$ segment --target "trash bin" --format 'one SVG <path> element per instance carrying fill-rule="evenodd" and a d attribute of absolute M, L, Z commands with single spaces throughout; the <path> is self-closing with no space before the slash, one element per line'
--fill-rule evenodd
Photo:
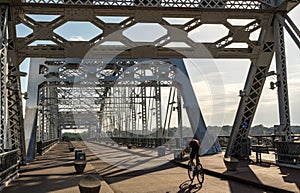
<path fill-rule="evenodd" d="M 40 142 L 37 142 L 37 153 L 40 155 L 42 155 L 43 151 L 43 145 L 42 141 L 38 141 Z"/>
<path fill-rule="evenodd" d="M 159 158 L 160 157 L 165 155 L 165 148 L 166 150 L 165 146 L 159 146 L 157 147 L 158 153 Z"/>
<path fill-rule="evenodd" d="M 77 152 L 75 161 L 74 162 L 74 166 L 77 174 L 78 173 L 83 173 L 84 170 L 86 166 L 86 156 L 85 152 Z"/>
<path fill-rule="evenodd" d="M 85 152 L 80 151 L 82 152 L 77 152 L 75 162 L 77 160 L 82 161 L 86 161 L 86 156 Z"/>
<path fill-rule="evenodd" d="M 241 152 L 240 156 L 242 157 L 246 157 L 246 158 L 251 155 L 251 151 L 250 147 L 251 145 L 251 141 L 250 137 L 246 137 L 248 138 L 243 138 L 241 141 Z"/>
<path fill-rule="evenodd" d="M 75 152 L 74 156 L 75 154 L 75 158 L 73 159 L 77 160 L 78 158 L 77 154 L 78 152 L 82 152 L 82 150 L 80 149 L 76 149 Z"/>

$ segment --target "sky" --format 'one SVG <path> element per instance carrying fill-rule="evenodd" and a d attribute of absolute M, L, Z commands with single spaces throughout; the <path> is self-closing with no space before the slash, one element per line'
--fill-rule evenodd
<path fill-rule="evenodd" d="M 218 59 L 213 61 L 216 71 L 208 73 L 210 62 L 200 59 L 184 59 L 202 112 L 207 125 L 232 125 L 234 120 L 240 98 L 239 91 L 243 89 L 244 85 L 250 65 L 250 61 L 241 59 Z M 286 31 L 286 52 L 287 60 L 288 82 L 291 122 L 292 125 L 300 125 L 300 92 L 300 51 Z M 252 125 L 263 124 L 267 126 L 271 126 L 279 124 L 279 120 L 277 96 L 277 91 L 269 89 L 271 81 L 276 82 L 276 76 L 272 76 L 267 78 L 255 117 Z M 84 40 L 92 38 L 96 33 L 101 33 L 101 30 L 87 23 L 71 22 L 53 31 L 56 33 L 62 34 L 64 38 L 76 41 Z M 138 41 L 143 39 L 147 35 L 148 40 L 155 39 L 155 34 L 160 33 L 165 33 L 158 24 L 151 25 L 145 24 L 132 29 L 128 30 L 123 34 L 130 38 L 134 38 Z M 211 29 L 215 33 L 203 33 L 200 29 L 196 29 L 190 36 L 190 38 L 199 38 L 199 33 L 203 39 L 208 40 L 217 36 L 223 37 L 226 30 L 213 26 L 206 26 Z M 300 28 L 300 5 L 293 10 L 288 14 L 292 19 L 298 28 Z M 32 31 L 21 25 L 17 25 L 17 37 L 24 37 Z M 21 71 L 28 72 L 30 59 L 28 58 L 21 63 Z M 34 19 L 44 21 L 54 18 L 58 16 L 49 16 L 45 17 L 39 16 L 30 16 Z M 22 86 L 22 93 L 27 90 L 27 77 L 21 78 Z M 103 20 L 107 20 L 111 22 L 124 19 L 125 18 L 100 18 Z M 275 62 L 273 58 L 270 71 L 275 69 Z M 45 41 L 39 41 L 32 44 L 33 45 L 41 43 L 52 43 Z M 136 29 L 146 31 L 143 33 L 135 33 Z M 183 22 L 175 19 L 173 22 Z M 213 81 L 214 76 L 219 81 Z M 78 30 L 69 30 L 74 28 Z"/>

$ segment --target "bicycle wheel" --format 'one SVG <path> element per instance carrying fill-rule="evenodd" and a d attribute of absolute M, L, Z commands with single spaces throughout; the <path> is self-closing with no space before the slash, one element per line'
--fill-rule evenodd
<path fill-rule="evenodd" d="M 190 160 L 188 163 L 188 175 L 191 181 L 193 182 L 194 178 L 196 174 L 196 170 L 194 170 L 193 172 L 192 167 Z"/>
<path fill-rule="evenodd" d="M 196 171 L 197 171 L 197 179 L 200 184 L 202 184 L 204 181 L 204 172 L 203 167 L 201 163 L 198 163 Z"/>

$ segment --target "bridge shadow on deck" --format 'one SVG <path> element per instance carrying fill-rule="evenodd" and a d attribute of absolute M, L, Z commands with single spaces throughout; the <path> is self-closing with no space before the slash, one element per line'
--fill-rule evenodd
<path fill-rule="evenodd" d="M 231 192 L 232 193 L 248 192 L 255 193 L 273 193 L 275 189 L 271 187 L 267 187 L 263 185 L 263 183 L 254 172 L 251 168 L 250 166 L 253 162 L 250 160 L 240 160 L 239 162 L 238 169 L 237 169 L 239 173 L 237 174 L 233 174 L 237 172 L 229 171 L 225 171 L 222 175 L 224 176 L 220 178 L 224 178 L 225 175 L 226 176 L 225 178 L 230 181 L 228 181 Z M 271 166 L 268 164 L 264 164 L 259 166 L 263 167 L 268 168 Z M 249 185 L 249 187 L 241 187 L 239 183 Z M 264 189 L 262 190 L 258 190 L 260 189 L 253 190 L 254 187 Z M 243 178 L 239 177 L 243 175 Z"/>
<path fill-rule="evenodd" d="M 297 186 L 299 190 L 300 188 L 300 169 L 298 168 L 290 168 L 281 166 L 279 167 L 281 172 L 280 174 L 283 175 L 282 177 L 285 182 L 291 183 L 295 183 Z"/>
<path fill-rule="evenodd" d="M 206 175 L 217 177 L 221 179 L 228 180 L 231 192 L 234 193 L 246 192 L 261 193 L 265 192 L 268 193 L 278 192 L 283 193 L 288 193 L 299 192 L 300 173 L 300 169 L 283 167 L 276 165 L 273 163 L 268 163 L 264 162 L 260 164 L 257 164 L 250 160 L 240 160 L 238 167 L 236 171 L 227 171 L 225 166 L 223 162 L 223 154 L 217 154 L 215 155 L 207 156 L 203 156 L 200 158 Z M 187 167 L 187 161 L 183 162 L 175 162 L 183 167 Z M 241 187 L 240 184 L 246 184 L 250 187 Z M 255 191 L 252 189 L 256 187 Z"/>
<path fill-rule="evenodd" d="M 177 167 L 177 165 L 169 162 L 159 166 L 151 168 L 140 170 L 131 171 L 126 169 L 119 169 L 108 172 L 104 172 L 100 170 L 97 172 L 101 175 L 111 183 L 115 183 L 121 181 L 129 179 L 133 177 L 141 176 L 147 174 L 153 173 L 159 171 L 161 171 Z"/>
<path fill-rule="evenodd" d="M 273 164 L 264 163 L 259 165 L 247 160 L 240 161 L 237 171 L 226 171 L 221 154 L 217 154 L 210 156 L 205 156 L 201 157 L 201 161 L 204 166 L 205 174 L 217 177 L 221 179 L 228 180 L 229 186 L 232 193 L 249 192 L 253 193 L 292 192 L 298 192 L 300 185 L 300 180 L 299 178 L 300 170 L 295 168 L 280 167 Z M 68 149 L 67 144 L 60 143 L 45 155 L 37 157 L 35 161 L 26 166 L 22 166 L 20 172 L 20 177 L 14 181 L 7 187 L 1 191 L 5 193 L 42 193 L 46 192 L 65 193 L 72 193 L 79 192 L 77 185 L 82 175 L 76 174 L 73 166 L 74 152 L 65 151 Z M 132 178 L 163 171 L 164 173 L 168 173 L 168 169 L 174 168 L 178 166 L 178 162 L 172 162 L 168 161 L 163 164 L 143 169 L 135 169 L 133 170 L 119 166 L 130 161 L 131 157 L 126 157 L 115 165 L 106 163 L 93 153 L 82 143 L 77 147 L 87 152 L 87 160 L 97 169 L 89 170 L 84 173 L 100 174 L 110 184 L 117 183 Z M 183 182 L 179 187 L 178 193 L 187 192 L 196 192 L 200 190 Z M 147 162 L 154 160 L 159 157 L 148 154 L 136 164 L 141 165 Z M 137 150 L 141 152 L 134 152 L 126 150 L 127 153 L 139 155 L 144 150 Z M 180 163 L 182 167 L 187 167 L 187 161 Z M 250 187 L 242 187 L 241 184 L 248 184 Z M 256 189 L 258 188 L 264 189 L 264 191 Z M 256 187 L 255 191 L 250 188 Z M 115 147 L 116 152 L 119 147 Z M 121 157 L 118 153 L 117 156 Z"/>
<path fill-rule="evenodd" d="M 128 149 L 123 147 L 117 146 L 112 146 L 108 144 L 102 143 L 101 144 L 97 143 L 92 143 L 95 145 L 99 145 L 108 147 L 117 151 L 112 153 L 114 159 L 123 158 L 121 161 L 116 164 L 105 164 L 105 166 L 100 167 L 97 171 L 102 177 L 110 183 L 114 183 L 127 180 L 133 177 L 136 177 L 148 174 L 166 170 L 177 167 L 177 164 L 167 161 L 166 163 L 151 167 L 142 169 L 136 169 L 130 170 L 136 166 L 140 166 L 158 158 L 158 156 L 149 155 L 149 150 L 157 152 L 153 149 L 144 150 L 139 148 L 135 149 Z M 124 155 L 117 155 L 121 151 L 129 154 L 127 155 L 138 156 L 144 159 L 140 160 L 136 163 L 124 168 L 128 162 L 133 158 L 129 157 L 124 159 Z M 93 152 L 95 156 L 100 156 L 102 155 L 95 152 Z M 98 168 L 94 162 L 90 163 L 96 168 Z M 101 162 L 103 163 L 103 161 L 99 159 L 98 164 Z M 110 153 L 105 153 L 107 157 Z M 122 165 L 124 167 L 118 167 Z"/>
<path fill-rule="evenodd" d="M 228 182 L 233 193 L 239 193 L 240 191 L 237 184 L 234 182 L 238 182 L 244 184 L 248 184 L 249 186 L 256 187 L 263 189 L 265 191 L 258 191 L 264 193 L 264 192 L 269 193 L 277 192 L 284 193 L 291 193 L 295 192 L 295 188 L 291 188 L 290 185 L 295 183 L 296 175 L 300 176 L 299 175 L 300 173 L 295 175 L 295 171 L 292 172 L 295 178 L 290 181 L 292 183 L 284 183 L 284 181 L 280 180 L 281 176 L 279 172 L 280 167 L 279 167 L 272 163 L 268 163 L 264 162 L 256 165 L 253 161 L 249 160 L 240 160 L 238 166 L 237 171 L 226 171 L 222 174 L 225 179 L 232 180 Z M 247 190 L 243 190 L 243 192 L 247 192 Z M 234 191 L 238 189 L 239 191 Z"/>
<path fill-rule="evenodd" d="M 75 192 L 79 192 L 78 187 L 78 183 L 81 177 L 81 175 L 76 174 L 73 168 L 74 152 L 64 151 L 68 148 L 67 144 L 61 143 L 61 144 L 54 146 L 53 149 L 46 154 L 42 156 L 37 156 L 35 161 L 30 163 L 25 166 L 21 166 L 19 173 L 19 178 L 10 183 L 8 187 L 4 188 L 1 192 L 6 193 L 38 193 L 55 192 L 68 193 Z"/>

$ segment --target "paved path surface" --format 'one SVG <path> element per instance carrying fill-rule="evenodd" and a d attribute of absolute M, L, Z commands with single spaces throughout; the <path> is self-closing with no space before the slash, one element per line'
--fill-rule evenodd
<path fill-rule="evenodd" d="M 171 154 L 167 151 L 165 156 L 159 157 L 156 149 L 133 149 L 129 150 L 125 147 L 112 146 L 104 144 L 86 143 L 90 150 L 96 154 L 101 159 L 91 163 L 99 173 L 116 193 L 167 193 L 167 192 L 171 193 L 175 192 L 182 193 L 194 192 L 215 193 L 239 193 L 243 192 L 260 193 L 266 192 L 270 193 L 273 191 L 266 191 L 262 189 L 230 180 L 221 179 L 217 177 L 205 175 L 205 182 L 201 185 L 196 182 L 191 183 L 187 175 L 187 171 L 185 167 L 178 167 L 178 164 L 170 161 L 173 160 L 173 154 Z"/>
<path fill-rule="evenodd" d="M 87 157 L 88 162 L 86 166 L 85 170 L 83 174 L 77 174 L 73 166 L 74 158 L 74 152 L 69 151 L 67 143 L 60 143 L 55 146 L 43 156 L 38 156 L 34 162 L 30 163 L 26 166 L 21 166 L 20 175 L 17 179 L 10 183 L 8 187 L 4 188 L 1 193 L 65 193 L 79 193 L 78 183 L 84 176 L 88 174 L 96 176 L 101 182 L 101 189 L 100 193 L 109 193 L 113 192 L 101 176 L 97 175 L 93 167 L 89 162 L 97 158 L 91 154 L 88 154 Z M 83 143 L 75 143 L 76 148 L 85 150 L 86 149 Z"/>
<path fill-rule="evenodd" d="M 298 193 L 300 188 L 300 169 L 277 166 L 273 164 L 265 163 L 258 165 L 248 160 L 240 161 L 237 171 L 227 171 L 223 161 L 223 153 L 201 157 L 201 161 L 205 169 L 206 177 L 212 176 L 221 179 L 229 180 L 229 185 L 230 189 L 226 189 L 228 185 L 220 183 L 207 183 L 206 179 L 203 188 L 201 192 L 205 190 L 205 184 L 216 189 L 219 187 L 223 188 L 223 192 L 236 192 L 230 184 L 238 182 L 262 189 L 269 192 L 294 192 Z M 186 179 L 186 171 L 187 161 L 173 161 L 174 155 L 167 151 L 165 156 L 161 157 L 157 157 L 157 149 L 132 149 L 130 150 L 125 147 L 120 147 L 104 144 L 86 143 L 90 150 L 104 162 L 106 161 L 114 166 L 106 170 L 100 170 L 98 171 L 110 185 L 114 190 L 118 190 L 118 192 L 127 192 L 124 190 L 119 190 L 122 183 L 110 179 L 117 179 L 127 175 L 135 176 L 140 173 L 147 173 L 148 170 L 150 174 L 155 169 L 154 166 L 159 168 L 166 167 L 170 167 L 169 163 L 171 162 L 182 167 L 184 169 L 172 170 L 177 178 Z M 158 185 L 158 181 L 164 184 L 172 184 L 167 180 L 175 180 L 171 176 L 159 178 L 160 174 L 156 176 L 151 176 Z M 262 157 L 269 162 L 272 155 L 267 154 Z M 146 177 L 141 177 L 138 181 L 151 182 L 151 179 L 141 180 Z M 127 179 L 125 180 L 133 182 L 140 178 L 135 177 L 135 180 Z M 138 172 L 130 174 L 129 170 Z M 119 169 L 112 170 L 115 166 Z M 255 157 L 250 157 L 255 161 Z M 154 172 L 155 174 L 159 174 L 159 172 Z M 168 168 L 164 169 L 169 172 Z M 175 184 L 179 184 L 177 180 Z M 130 185 L 126 185 L 127 189 Z M 175 192 L 173 188 L 171 192 Z M 164 190 L 163 192 L 168 192 Z"/>
<path fill-rule="evenodd" d="M 104 144 L 73 142 L 77 149 L 81 149 L 86 152 L 88 164 L 83 174 L 76 174 L 73 166 L 74 152 L 70 153 L 66 143 L 59 143 L 43 156 L 38 156 L 35 161 L 26 166 L 22 166 L 20 172 L 20 177 L 14 181 L 1 192 L 8 193 L 69 193 L 79 193 L 78 183 L 85 175 L 90 174 L 96 176 L 101 182 L 102 187 L 100 193 L 109 193 L 113 192 L 118 193 L 171 193 L 175 192 L 180 193 L 196 192 L 215 193 L 245 193 L 300 192 L 300 170 L 277 166 L 268 164 L 258 165 L 250 163 L 247 161 L 240 162 L 237 171 L 231 172 L 227 171 L 223 162 L 223 154 L 218 154 L 201 157 L 201 161 L 205 169 L 206 174 L 204 183 L 201 185 L 194 182 L 192 185 L 188 179 L 186 168 L 187 161 L 173 161 L 173 154 L 167 150 L 165 156 L 158 157 L 157 149 L 144 149 L 121 147 Z"/>

